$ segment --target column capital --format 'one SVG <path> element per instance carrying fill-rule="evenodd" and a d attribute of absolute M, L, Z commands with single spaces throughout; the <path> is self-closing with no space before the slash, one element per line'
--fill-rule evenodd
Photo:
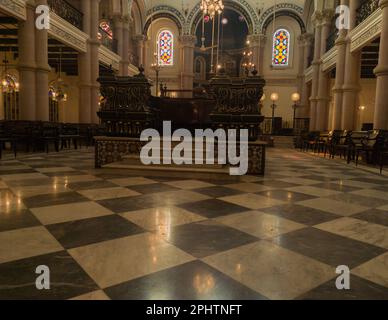
<path fill-rule="evenodd" d="M 326 9 L 322 11 L 321 18 L 321 22 L 322 26 L 331 25 L 333 17 L 334 17 L 335 11 L 332 9 Z"/>
<path fill-rule="evenodd" d="M 263 34 L 249 34 L 247 38 L 250 43 L 251 46 L 255 46 L 259 45 L 264 42 L 266 41 L 267 37 Z"/>
<path fill-rule="evenodd" d="M 139 35 L 135 35 L 133 38 L 133 40 L 137 41 L 138 42 L 143 42 L 147 40 L 147 36 L 142 34 L 137 34 Z"/>
<path fill-rule="evenodd" d="M 311 19 L 312 23 L 315 28 L 317 28 L 321 26 L 322 18 L 322 12 L 320 11 L 315 11 L 312 16 Z"/>
<path fill-rule="evenodd" d="M 381 9 L 382 9 L 388 6 L 388 0 L 380 0 L 379 5 Z"/>
<path fill-rule="evenodd" d="M 302 42 L 304 46 L 308 46 L 312 45 L 312 44 L 314 37 L 312 34 L 308 33 L 304 33 L 299 36 L 298 35 L 298 40 Z"/>
<path fill-rule="evenodd" d="M 196 43 L 197 39 L 197 37 L 193 35 L 183 35 L 179 37 L 180 43 L 181 41 L 182 46 L 194 47 Z"/>

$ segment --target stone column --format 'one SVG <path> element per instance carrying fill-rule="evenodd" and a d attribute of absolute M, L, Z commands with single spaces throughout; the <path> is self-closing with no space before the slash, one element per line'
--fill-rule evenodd
<path fill-rule="evenodd" d="M 318 86 L 321 61 L 320 59 L 321 49 L 321 29 L 322 27 L 321 22 L 322 16 L 320 12 L 315 12 L 313 20 L 315 27 L 314 55 L 314 59 L 312 63 L 313 72 L 312 83 L 311 95 L 310 100 L 310 130 L 316 130 L 317 105 Z"/>
<path fill-rule="evenodd" d="M 123 32 L 123 26 L 124 24 L 123 19 L 121 15 L 115 15 L 113 19 L 114 28 L 113 32 L 114 38 L 117 44 L 117 53 L 121 58 L 118 75 L 122 76 L 123 74 L 122 62 L 123 56 L 123 45 L 124 41 Z"/>
<path fill-rule="evenodd" d="M 377 129 L 388 129 L 388 62 L 388 0 L 380 0 L 380 7 L 382 10 L 382 16 L 383 14 L 381 37 L 380 35 L 379 61 L 377 66 L 374 71 L 377 79 L 376 88 L 375 112 L 374 115 L 374 127 Z"/>
<path fill-rule="evenodd" d="M 130 20 L 127 16 L 125 19 L 124 17 L 123 32 L 123 39 L 122 58 L 121 63 L 122 71 L 122 75 L 124 76 L 128 76 L 129 74 L 129 70 L 128 70 L 130 62 L 129 59 L 129 51 L 130 31 L 130 25 L 129 27 Z"/>
<path fill-rule="evenodd" d="M 359 83 L 360 78 L 361 56 L 361 52 L 351 53 L 351 46 L 349 34 L 346 39 L 346 50 L 345 54 L 346 56 L 344 77 L 343 94 L 341 121 L 341 129 L 345 130 L 353 130 L 355 126 L 357 113 L 358 94 L 360 90 Z M 349 1 L 350 17 L 350 30 L 354 28 L 356 23 L 356 11 L 358 7 L 358 0 Z"/>
<path fill-rule="evenodd" d="M 301 104 L 299 110 L 298 116 L 301 117 L 308 117 L 309 111 L 309 97 L 307 84 L 305 81 L 304 73 L 305 71 L 309 66 L 311 50 L 312 43 L 313 37 L 311 34 L 305 33 L 303 36 L 303 70 L 302 72 L 303 76 L 303 80 L 301 92 L 300 91 L 301 97 Z"/>
<path fill-rule="evenodd" d="M 48 33 L 46 29 L 39 30 L 35 28 L 36 60 L 36 120 L 49 121 L 49 99 L 48 95 L 49 83 L 49 73 L 51 69 L 48 63 Z M 35 5 L 47 5 L 47 0 L 37 0 Z"/>
<path fill-rule="evenodd" d="M 19 56 L 19 62 L 18 66 L 19 72 L 19 84 L 20 82 L 19 95 L 20 120 L 29 120 L 31 121 L 36 120 L 36 75 L 35 30 L 35 8 L 31 4 L 27 3 L 27 21 L 19 21 L 18 34 Z M 48 97 L 48 92 L 45 93 Z"/>
<path fill-rule="evenodd" d="M 336 130 L 341 128 L 342 107 L 343 103 L 343 89 L 345 73 L 346 53 L 346 49 L 347 41 L 346 43 L 347 29 L 341 29 L 335 43 L 337 49 L 336 68 L 336 72 L 335 85 L 333 89 L 334 98 L 333 111 L 333 129 Z M 349 6 L 349 0 L 341 0 L 341 5 Z"/>
<path fill-rule="evenodd" d="M 98 39 L 99 13 L 99 4 L 100 0 L 91 0 L 90 17 L 90 22 L 91 26 L 90 33 L 91 72 L 91 121 L 94 123 L 98 123 L 99 119 L 97 115 L 99 108 L 99 99 L 100 85 L 97 81 L 99 74 L 99 52 L 100 42 Z"/>
<path fill-rule="evenodd" d="M 182 89 L 189 90 L 193 90 L 194 68 L 194 50 L 196 41 L 196 37 L 191 35 L 184 35 L 180 37 L 182 49 L 182 55 L 181 78 L 181 85 Z M 185 94 L 185 97 L 191 97 L 191 94 Z"/>
<path fill-rule="evenodd" d="M 144 66 L 145 65 L 144 61 L 145 51 L 145 42 L 147 39 L 148 38 L 144 35 L 136 35 L 134 40 L 136 41 L 137 48 L 138 62 L 139 66 L 142 65 Z"/>
<path fill-rule="evenodd" d="M 253 34 L 255 35 L 249 35 L 248 38 L 249 43 L 249 47 L 252 52 L 252 58 L 251 62 L 257 67 L 255 68 L 259 68 L 260 62 L 260 41 L 261 35 Z"/>
<path fill-rule="evenodd" d="M 304 39 L 304 35 L 300 35 L 297 40 L 298 40 L 299 59 L 298 64 L 297 86 L 297 92 L 300 94 L 301 98 L 300 104 L 298 108 L 296 110 L 296 117 L 300 117 L 303 113 L 304 105 L 303 106 L 305 91 L 305 79 L 304 74 L 305 66 L 304 62 L 305 58 L 304 57 L 305 53 L 304 46 L 305 46 Z"/>
<path fill-rule="evenodd" d="M 87 52 L 78 54 L 78 63 L 79 85 L 79 123 L 91 123 L 91 82 L 90 45 L 88 39 L 87 48 Z M 90 0 L 82 0 L 83 24 L 83 30 L 86 34 L 90 34 Z"/>
<path fill-rule="evenodd" d="M 329 77 L 328 73 L 322 70 L 322 62 L 320 68 L 318 86 L 317 106 L 316 115 L 316 122 L 315 126 L 316 130 L 323 131 L 327 130 L 328 126 L 328 104 L 330 100 L 330 94 L 328 89 L 329 81 Z M 330 31 L 331 22 L 332 18 L 332 11 L 326 11 L 323 13 L 322 20 L 321 35 L 320 56 L 322 57 L 326 53 L 327 45 L 327 41 Z"/>
<path fill-rule="evenodd" d="M 259 60 L 258 71 L 259 76 L 263 76 L 264 70 L 264 63 L 265 47 L 267 39 L 268 38 L 264 35 L 262 34 L 260 35 Z"/>

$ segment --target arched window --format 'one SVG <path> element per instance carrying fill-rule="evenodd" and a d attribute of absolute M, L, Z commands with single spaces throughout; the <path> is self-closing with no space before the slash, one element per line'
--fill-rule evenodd
<path fill-rule="evenodd" d="M 172 33 L 168 30 L 163 30 L 159 33 L 158 38 L 158 57 L 159 65 L 164 66 L 172 66 L 173 64 L 174 46 L 174 37 Z"/>
<path fill-rule="evenodd" d="M 288 66 L 289 62 L 290 44 L 290 34 L 287 30 L 283 29 L 279 29 L 274 33 L 273 38 L 273 46 L 272 65 L 275 66 Z"/>

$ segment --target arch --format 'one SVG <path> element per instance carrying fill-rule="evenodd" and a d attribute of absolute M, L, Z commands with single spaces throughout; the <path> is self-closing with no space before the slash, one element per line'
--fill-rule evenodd
<path fill-rule="evenodd" d="M 146 35 L 147 35 L 147 33 L 152 21 L 154 22 L 159 19 L 165 18 L 170 20 L 174 22 L 176 25 L 179 31 L 179 34 L 182 34 L 183 27 L 181 21 L 175 16 L 167 12 L 161 12 L 152 15 L 152 20 L 150 15 L 144 27 L 143 34 Z"/>
<path fill-rule="evenodd" d="M 277 18 L 283 16 L 289 17 L 297 21 L 298 23 L 302 34 L 306 32 L 306 28 L 303 20 L 300 15 L 299 15 L 294 12 L 286 10 L 276 11 L 275 18 Z M 264 35 L 268 27 L 273 20 L 273 13 L 272 15 L 268 16 L 266 20 L 264 22 L 262 26 L 262 32 Z"/>
<path fill-rule="evenodd" d="M 167 5 L 159 5 L 152 8 L 147 11 L 147 21 L 144 28 L 144 34 L 147 34 L 149 26 L 150 26 L 151 22 L 151 16 L 154 21 L 161 18 L 166 18 L 172 20 L 177 26 L 179 30 L 179 33 L 182 34 L 183 32 L 183 27 L 185 24 L 185 19 L 181 12 L 175 8 L 172 7 Z"/>
<path fill-rule="evenodd" d="M 206 59 L 202 56 L 197 56 L 194 61 L 194 65 L 195 75 L 196 80 L 206 80 L 206 67 L 207 69 L 206 63 Z"/>
<path fill-rule="evenodd" d="M 243 0 L 225 0 L 224 2 L 225 8 L 231 9 L 237 12 L 242 15 L 245 19 L 248 25 L 249 34 L 258 33 L 259 29 L 259 19 L 255 11 L 247 1 Z M 186 28 L 185 32 L 192 35 L 195 35 L 196 29 L 202 18 L 202 14 L 200 8 L 200 3 L 198 3 L 191 11 L 187 19 Z"/>
<path fill-rule="evenodd" d="M 135 34 L 139 35 L 143 33 L 145 17 L 144 19 L 145 12 L 144 7 L 144 2 L 141 0 L 134 0 L 132 1 L 132 5 L 130 8 L 134 26 L 135 30 Z"/>
<path fill-rule="evenodd" d="M 283 28 L 280 28 L 276 30 L 272 36 L 273 37 L 272 56 L 272 66 L 288 66 L 289 64 L 290 48 L 290 37 L 291 39 L 290 33 L 287 29 Z"/>
<path fill-rule="evenodd" d="M 274 11 L 276 9 L 276 13 L 275 17 L 285 16 L 289 16 L 297 21 L 301 29 L 301 33 L 305 33 L 306 29 L 305 24 L 302 18 L 303 12 L 303 8 L 295 4 L 287 3 L 282 3 L 275 6 L 269 8 L 263 13 L 261 17 L 259 22 L 262 35 L 263 33 L 264 35 L 269 24 L 273 21 Z"/>

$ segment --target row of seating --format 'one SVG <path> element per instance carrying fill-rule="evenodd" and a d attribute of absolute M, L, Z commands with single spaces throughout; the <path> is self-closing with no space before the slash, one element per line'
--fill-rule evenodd
<path fill-rule="evenodd" d="M 18 121 L 14 120 L 10 121 L 5 120 L 0 122 L 0 157 L 1 159 L 3 149 L 6 143 L 9 143 L 16 157 L 17 151 L 22 150 L 26 152 L 31 152 L 44 151 L 48 153 L 51 145 L 57 153 L 61 149 L 69 148 L 73 145 L 76 150 L 80 145 L 91 146 L 93 143 L 93 137 L 96 135 L 105 135 L 104 128 L 99 125 L 93 124 L 58 123 L 41 121 Z"/>
<path fill-rule="evenodd" d="M 318 131 L 306 132 L 297 137 L 295 141 L 295 147 L 307 152 L 311 151 L 315 153 L 324 153 L 324 156 L 329 155 L 330 158 L 334 158 L 337 155 L 344 158 L 349 164 L 353 159 L 357 166 L 360 156 L 365 155 L 365 159 L 368 164 L 380 165 L 380 173 L 382 171 L 386 157 L 388 154 L 388 130 L 355 131 L 339 130 L 331 130 L 333 131 L 320 132 Z"/>

